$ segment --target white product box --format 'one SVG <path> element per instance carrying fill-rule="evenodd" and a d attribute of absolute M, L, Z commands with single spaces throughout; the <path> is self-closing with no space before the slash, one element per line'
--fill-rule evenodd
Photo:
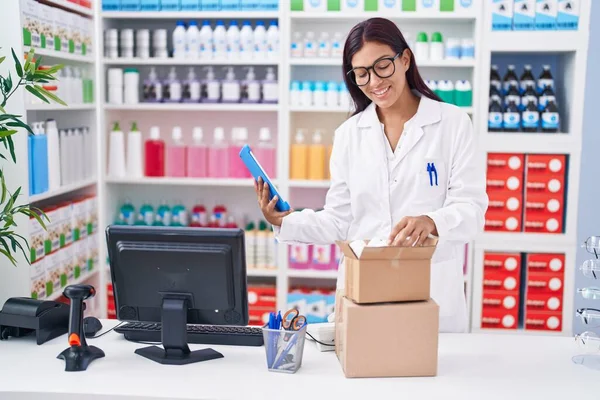
<path fill-rule="evenodd" d="M 34 263 L 44 258 L 45 254 L 45 249 L 47 237 L 47 232 L 38 221 L 34 218 L 30 218 L 30 262 Z"/>
<path fill-rule="evenodd" d="M 61 265 L 59 255 L 59 251 L 46 255 L 44 260 L 46 273 L 47 289 L 47 295 L 49 295 L 59 291 L 61 288 Z"/>
<path fill-rule="evenodd" d="M 46 284 L 47 282 L 45 265 L 46 261 L 45 259 L 40 259 L 33 263 L 32 263 L 30 268 L 31 272 L 31 297 L 35 299 L 44 299 L 46 296 Z"/>
<path fill-rule="evenodd" d="M 72 206 L 73 204 L 72 221 L 74 234 L 74 241 L 86 239 L 87 235 L 87 217 L 88 213 L 87 208 L 87 199 L 80 198 L 73 201 Z"/>
<path fill-rule="evenodd" d="M 89 56 L 93 56 L 93 24 L 91 20 L 85 17 L 81 17 L 80 22 L 82 24 L 83 40 L 83 44 L 85 45 L 84 54 Z"/>
<path fill-rule="evenodd" d="M 70 13 L 69 17 L 70 17 L 71 40 L 73 41 L 73 44 L 74 54 L 82 55 L 82 29 L 80 21 L 82 17 L 77 14 Z"/>
<path fill-rule="evenodd" d="M 88 247 L 87 240 L 79 240 L 73 244 L 73 249 L 74 269 L 73 274 L 75 280 L 87 274 L 88 254 Z"/>
<path fill-rule="evenodd" d="M 562 30 L 577 30 L 578 28 L 580 9 L 580 0 L 558 0 L 557 28 L 557 29 Z"/>
<path fill-rule="evenodd" d="M 39 13 L 41 17 L 41 47 L 54 50 L 54 35 L 55 31 L 54 24 L 54 13 L 52 7 L 43 4 L 39 4 Z"/>
<path fill-rule="evenodd" d="M 440 12 L 440 0 L 417 0 L 416 10 L 418 13 L 427 14 L 436 14 Z"/>
<path fill-rule="evenodd" d="M 47 243 L 45 247 L 46 253 L 50 253 L 58 251 L 60 248 L 60 231 L 61 233 L 60 209 L 54 206 L 44 210 L 47 217 L 47 223 L 46 221 L 47 231 Z"/>
<path fill-rule="evenodd" d="M 304 0 L 303 7 L 304 11 L 307 12 L 326 12 L 327 10 L 327 0 Z"/>
<path fill-rule="evenodd" d="M 63 248 L 58 252 L 60 261 L 61 269 L 60 268 L 61 283 L 62 287 L 65 287 L 73 282 L 74 278 L 74 267 L 73 246 L 71 245 Z"/>
<path fill-rule="evenodd" d="M 537 0 L 536 7 L 535 26 L 536 30 L 554 30 L 557 28 L 558 4 L 558 0 Z"/>
<path fill-rule="evenodd" d="M 514 5 L 514 0 L 493 0 L 492 9 L 492 30 L 512 30 L 513 21 Z"/>
<path fill-rule="evenodd" d="M 364 0 L 341 0 L 341 10 L 342 12 L 351 13 L 356 13 L 363 12 L 365 7 Z"/>
<path fill-rule="evenodd" d="M 63 10 L 58 8 L 54 8 L 54 20 L 56 36 L 55 37 L 55 49 L 64 52 L 69 52 L 70 25 L 69 13 Z"/>
<path fill-rule="evenodd" d="M 536 0 L 514 0 L 514 6 L 513 29 L 516 30 L 535 30 Z"/>
<path fill-rule="evenodd" d="M 34 0 L 21 0 L 20 4 L 21 6 L 21 25 L 23 28 L 23 42 L 25 46 L 30 46 L 40 48 L 41 46 L 41 33 L 42 27 L 39 4 Z"/>
<path fill-rule="evenodd" d="M 60 239 L 61 247 L 69 246 L 73 241 L 73 220 L 72 222 L 73 208 L 72 203 L 68 202 L 59 204 L 60 232 Z"/>

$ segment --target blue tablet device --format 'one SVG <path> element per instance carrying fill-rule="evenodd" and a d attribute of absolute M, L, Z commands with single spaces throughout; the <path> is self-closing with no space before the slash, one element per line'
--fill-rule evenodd
<path fill-rule="evenodd" d="M 290 208 L 289 204 L 283 200 L 275 188 L 270 179 L 252 152 L 251 148 L 247 144 L 240 150 L 239 156 L 244 163 L 255 180 L 258 181 L 258 177 L 261 177 L 264 182 L 268 183 L 270 195 L 268 199 L 272 199 L 276 195 L 279 197 L 275 207 L 279 212 L 288 211 Z"/>

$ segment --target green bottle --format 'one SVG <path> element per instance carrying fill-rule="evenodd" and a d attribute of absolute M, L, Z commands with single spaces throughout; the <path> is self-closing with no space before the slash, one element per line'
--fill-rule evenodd
<path fill-rule="evenodd" d="M 149 204 L 146 203 L 141 206 L 136 223 L 136 225 L 152 226 L 154 219 L 154 211 L 153 207 Z"/>
<path fill-rule="evenodd" d="M 187 212 L 184 205 L 180 204 L 178 204 L 173 207 L 172 211 L 172 215 L 171 226 L 188 226 L 188 219 Z"/>
<path fill-rule="evenodd" d="M 156 226 L 169 226 L 171 222 L 171 210 L 170 208 L 167 204 L 163 203 L 158 207 L 157 213 L 156 213 L 153 225 Z"/>
<path fill-rule="evenodd" d="M 134 225 L 135 219 L 135 207 L 129 202 L 125 202 L 120 208 L 119 213 L 115 222 L 116 225 Z"/>

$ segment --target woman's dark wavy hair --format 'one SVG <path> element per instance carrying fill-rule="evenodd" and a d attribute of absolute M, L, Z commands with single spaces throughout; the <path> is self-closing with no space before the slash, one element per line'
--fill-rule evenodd
<path fill-rule="evenodd" d="M 372 18 L 359 23 L 354 26 L 347 37 L 344 47 L 343 56 L 343 64 L 344 80 L 355 106 L 355 115 L 365 110 L 371 101 L 352 80 L 348 73 L 352 68 L 352 57 L 361 49 L 365 42 L 376 42 L 390 46 L 395 53 L 401 53 L 406 49 L 410 50 L 404 37 L 399 29 L 394 22 L 384 18 Z M 414 58 L 411 52 L 410 64 L 406 74 L 407 82 L 411 90 L 415 90 L 422 95 L 434 100 L 442 101 L 426 84 L 420 75 Z"/>

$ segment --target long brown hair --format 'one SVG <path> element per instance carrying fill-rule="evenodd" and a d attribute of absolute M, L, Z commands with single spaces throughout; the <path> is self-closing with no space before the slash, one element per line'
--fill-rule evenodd
<path fill-rule="evenodd" d="M 359 87 L 354 84 L 348 73 L 352 68 L 351 58 L 361 49 L 365 42 L 373 41 L 388 45 L 397 53 L 401 53 L 409 47 L 403 35 L 395 23 L 387 19 L 378 17 L 366 20 L 354 26 L 347 37 L 344 47 L 343 56 L 343 64 L 344 80 L 355 106 L 355 114 L 359 113 L 365 110 L 371 101 L 362 91 Z M 411 55 L 409 67 L 406 73 L 406 78 L 410 89 L 418 91 L 422 95 L 434 100 L 442 101 L 426 84 L 420 75 L 414 58 Z"/>

